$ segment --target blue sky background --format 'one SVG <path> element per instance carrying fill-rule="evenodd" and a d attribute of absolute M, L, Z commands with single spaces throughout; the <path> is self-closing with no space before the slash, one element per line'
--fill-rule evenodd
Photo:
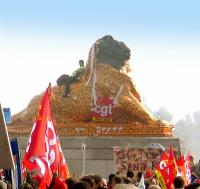
<path fill-rule="evenodd" d="M 87 0 L 83 1 L 55 1 L 51 0 L 47 1 L 46 0 L 40 1 L 39 0 L 33 1 L 8 1 L 10 0 L 1 2 L 0 13 L 0 21 L 2 28 L 0 29 L 4 32 L 12 32 L 9 30 L 13 30 L 22 34 L 26 33 L 29 34 L 34 34 L 43 32 L 47 32 L 53 35 L 61 34 L 62 35 L 66 35 L 66 33 L 75 35 L 80 33 L 80 31 L 87 35 L 96 33 L 97 31 L 100 35 L 105 33 L 105 28 L 108 33 L 113 31 L 119 34 L 122 32 L 129 35 L 134 34 L 140 35 L 140 37 L 145 34 L 161 37 L 161 36 L 176 37 L 186 36 L 190 39 L 195 36 L 199 36 L 199 1 L 178 1 L 180 0 L 175 1 L 171 0 L 167 1 L 154 0 L 150 1 L 144 0 L 137 1 L 133 0 L 117 1 L 116 0 L 104 1 L 106 0 L 98 1 Z M 88 31 L 88 29 L 92 29 L 92 31 Z"/>
<path fill-rule="evenodd" d="M 189 1 L 170 0 L 166 1 L 158 0 L 103 0 L 99 1 L 85 0 L 61 1 L 45 0 L 41 1 L 37 0 L 31 1 L 8 1 L 0 1 L 0 63 L 2 72 L 0 76 L 1 91 L 0 92 L 0 100 L 4 106 L 10 106 L 13 114 L 25 108 L 32 97 L 45 89 L 49 82 L 55 83 L 56 79 L 63 73 L 71 73 L 74 69 L 78 67 L 78 59 L 87 59 L 89 49 L 96 40 L 101 37 L 108 34 L 112 35 L 117 40 L 124 41 L 131 50 L 132 56 L 130 61 L 133 71 L 132 75 L 141 94 L 149 106 L 155 111 L 160 106 L 164 106 L 173 114 L 176 119 L 182 117 L 186 114 L 200 109 L 200 105 L 199 101 L 200 91 L 198 86 L 200 65 L 200 12 L 199 14 L 200 1 L 188 0 Z"/>

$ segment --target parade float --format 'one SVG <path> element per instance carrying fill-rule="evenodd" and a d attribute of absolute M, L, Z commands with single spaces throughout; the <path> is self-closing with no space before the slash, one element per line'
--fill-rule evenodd
<path fill-rule="evenodd" d="M 125 155 L 128 163 L 124 168 L 123 172 L 130 168 L 136 162 L 133 162 L 136 156 L 142 157 L 146 153 L 146 160 L 142 161 L 141 165 L 137 165 L 138 170 L 145 169 L 153 169 L 154 164 L 159 158 L 154 154 L 161 155 L 163 150 L 160 146 L 167 148 L 170 144 L 180 153 L 180 143 L 179 139 L 173 138 L 172 133 L 173 126 L 162 120 L 157 120 L 145 107 L 142 103 L 140 95 L 133 80 L 130 76 L 131 71 L 129 61 L 131 53 L 129 48 L 122 42 L 116 40 L 111 36 L 107 35 L 97 40 L 90 49 L 86 65 L 80 60 L 80 68 L 71 75 L 63 73 L 57 80 L 57 85 L 51 87 L 51 93 L 52 115 L 55 122 L 57 132 L 61 139 L 61 144 L 68 162 L 71 170 L 79 175 L 86 173 L 95 172 L 105 176 L 112 172 L 120 167 L 115 160 L 120 157 L 120 150 L 128 149 L 131 155 Z M 24 149 L 27 142 L 27 138 L 31 131 L 42 95 L 42 92 L 33 98 L 25 109 L 12 117 L 12 124 L 8 127 L 10 137 L 19 137 L 21 149 Z M 145 150 L 141 150 L 141 148 L 152 148 Z M 148 157 L 154 158 L 149 161 Z"/>
<path fill-rule="evenodd" d="M 52 95 L 51 99 L 52 103 L 53 116 L 57 126 L 57 130 L 60 136 L 163 136 L 172 136 L 172 125 L 157 119 L 145 108 L 141 101 L 140 95 L 136 88 L 135 83 L 129 75 L 131 71 L 129 63 L 130 55 L 130 49 L 122 42 L 117 41 L 110 36 L 104 36 L 104 37 L 96 41 L 90 50 L 86 66 L 82 65 L 71 76 L 63 74 L 57 81 L 58 86 L 52 86 Z M 34 97 L 25 109 L 12 117 L 12 124 L 9 128 L 10 134 L 28 135 L 33 124 L 38 107 L 42 94 Z"/>

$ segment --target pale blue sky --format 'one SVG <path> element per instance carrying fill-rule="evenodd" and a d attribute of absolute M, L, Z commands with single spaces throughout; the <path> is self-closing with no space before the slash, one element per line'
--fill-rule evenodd
<path fill-rule="evenodd" d="M 109 34 L 118 40 L 125 42 L 132 52 L 132 56 L 130 61 L 133 71 L 132 75 L 141 94 L 145 99 L 147 104 L 155 110 L 164 105 L 177 119 L 186 114 L 196 110 L 200 110 L 200 102 L 199 104 L 200 91 L 198 86 L 200 65 L 200 14 L 199 9 L 200 5 L 200 1 L 168 0 L 169 1 L 155 0 L 103 0 L 99 1 L 91 0 L 56 1 L 51 0 L 17 1 L 8 1 L 0 1 L 0 64 L 3 71 L 0 75 L 0 82 L 1 86 L 0 99 L 3 105 L 11 107 L 12 113 L 16 113 L 24 108 L 33 96 L 41 92 L 45 89 L 49 82 L 55 83 L 58 76 L 64 73 L 71 73 L 78 65 L 78 60 L 83 58 L 86 62 L 89 49 L 96 40 L 105 35 Z M 5 77 L 8 79 L 5 83 Z"/>
<path fill-rule="evenodd" d="M 166 1 L 158 0 L 154 0 L 150 1 L 146 0 L 142 0 L 138 1 L 134 0 L 127 0 L 121 1 L 112 0 L 108 1 L 104 0 L 100 1 L 87 0 L 83 1 L 79 0 L 67 1 L 66 0 L 60 1 L 48 0 L 39 1 L 41 0 L 29 1 L 23 0 L 15 1 L 16 0 L 11 1 L 1 1 L 0 12 L 0 17 L 1 31 L 6 32 L 13 30 L 22 34 L 26 33 L 29 34 L 34 34 L 44 32 L 52 33 L 54 35 L 60 34 L 66 36 L 66 34 L 72 34 L 74 35 L 82 33 L 88 37 L 92 34 L 96 33 L 115 32 L 118 34 L 123 33 L 131 35 L 136 34 L 141 37 L 144 35 L 151 35 L 161 37 L 179 37 L 183 36 L 190 39 L 196 36 L 199 38 L 199 32 L 200 28 L 199 21 L 200 16 L 199 12 L 200 2 L 197 0 L 186 1 L 182 0 L 175 1 L 171 0 Z"/>

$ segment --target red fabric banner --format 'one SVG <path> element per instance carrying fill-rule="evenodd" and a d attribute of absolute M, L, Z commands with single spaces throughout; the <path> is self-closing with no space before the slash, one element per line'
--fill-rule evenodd
<path fill-rule="evenodd" d="M 56 134 L 51 114 L 51 109 L 49 97 L 49 89 L 47 89 L 44 94 L 41 101 L 36 118 L 35 123 L 32 130 L 29 138 L 27 147 L 25 152 L 24 159 L 22 163 L 23 169 L 25 172 L 28 168 L 31 171 L 37 171 L 36 175 L 37 174 L 41 176 L 42 178 L 43 187 L 39 187 L 44 189 L 44 182 L 48 187 L 52 179 L 52 173 L 57 172 L 61 177 L 66 178 L 68 175 L 68 168 L 61 150 L 60 143 L 57 134 Z"/>
<path fill-rule="evenodd" d="M 100 96 L 97 100 L 96 105 L 94 105 L 91 111 L 91 116 L 92 114 L 93 121 L 112 122 L 112 113 L 113 103 L 114 103 L 112 98 L 106 98 L 101 97 L 100 99 Z"/>
<path fill-rule="evenodd" d="M 169 176 L 168 189 L 172 189 L 173 187 L 173 183 L 174 179 L 178 174 L 178 168 L 176 162 L 176 160 L 174 156 L 173 150 L 171 145 L 170 144 L 169 159 Z"/>
<path fill-rule="evenodd" d="M 185 183 L 186 187 L 189 183 L 190 185 L 191 180 L 191 176 L 190 163 L 190 157 L 189 152 L 185 159 L 184 160 L 184 156 L 181 156 L 176 162 L 178 168 L 178 172 L 177 174 L 183 177 L 185 181 Z"/>
<path fill-rule="evenodd" d="M 161 184 L 163 189 L 166 189 L 167 187 L 167 185 L 169 181 L 169 157 L 166 151 L 164 151 L 161 156 L 159 164 L 156 167 L 156 172 L 155 172 Z"/>
<path fill-rule="evenodd" d="M 166 151 L 165 150 L 161 156 L 160 161 L 156 166 L 156 169 L 155 173 L 161 185 L 161 188 L 166 189 L 172 189 L 173 187 L 173 182 L 175 177 L 177 176 L 181 176 L 184 178 L 185 182 L 186 185 L 190 184 L 191 180 L 190 160 L 190 157 L 189 152 L 186 158 L 184 160 L 184 156 L 182 156 L 177 160 L 175 159 L 172 147 L 170 144 L 169 157 Z"/>

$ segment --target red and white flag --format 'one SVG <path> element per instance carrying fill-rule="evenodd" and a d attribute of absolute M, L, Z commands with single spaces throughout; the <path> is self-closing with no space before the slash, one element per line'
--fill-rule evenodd
<path fill-rule="evenodd" d="M 42 182 L 49 186 L 52 179 L 52 173 L 57 172 L 64 180 L 68 175 L 68 167 L 66 163 L 61 149 L 59 140 L 55 130 L 54 124 L 52 119 L 50 102 L 49 98 L 50 94 L 49 89 L 47 89 L 44 94 L 41 101 L 36 118 L 35 122 L 32 129 L 24 155 L 24 159 L 22 163 L 23 171 L 29 170 L 30 171 L 36 170 L 42 178 Z"/>
<path fill-rule="evenodd" d="M 163 189 L 167 189 L 167 185 L 169 181 L 169 157 L 166 151 L 164 151 L 161 156 L 160 160 L 157 166 L 156 165 L 156 169 L 155 174 L 156 174 L 159 181 L 161 185 L 161 188 Z"/>
<path fill-rule="evenodd" d="M 185 159 L 184 164 L 184 174 L 185 172 L 184 176 L 186 183 L 184 184 L 189 185 L 191 182 L 191 174 L 190 159 L 190 153 L 188 153 Z"/>
<path fill-rule="evenodd" d="M 189 152 L 184 160 L 184 156 L 183 159 L 182 163 L 183 161 L 182 166 L 182 175 L 185 181 L 185 184 L 186 186 L 190 184 L 191 182 L 191 176 L 190 161 L 190 155 Z"/>
<path fill-rule="evenodd" d="M 172 189 L 173 187 L 173 182 L 176 176 L 180 176 L 180 175 L 177 164 L 176 165 L 176 161 L 173 151 L 172 147 L 170 144 L 169 157 L 169 167 L 168 165 L 169 169 L 169 176 L 168 189 Z"/>
<path fill-rule="evenodd" d="M 184 160 L 184 156 L 182 156 L 176 161 L 176 165 L 177 164 L 180 175 L 182 176 L 185 181 L 185 184 L 186 186 L 190 184 L 191 180 L 191 176 L 190 161 L 190 155 L 189 152 L 185 159 Z"/>

